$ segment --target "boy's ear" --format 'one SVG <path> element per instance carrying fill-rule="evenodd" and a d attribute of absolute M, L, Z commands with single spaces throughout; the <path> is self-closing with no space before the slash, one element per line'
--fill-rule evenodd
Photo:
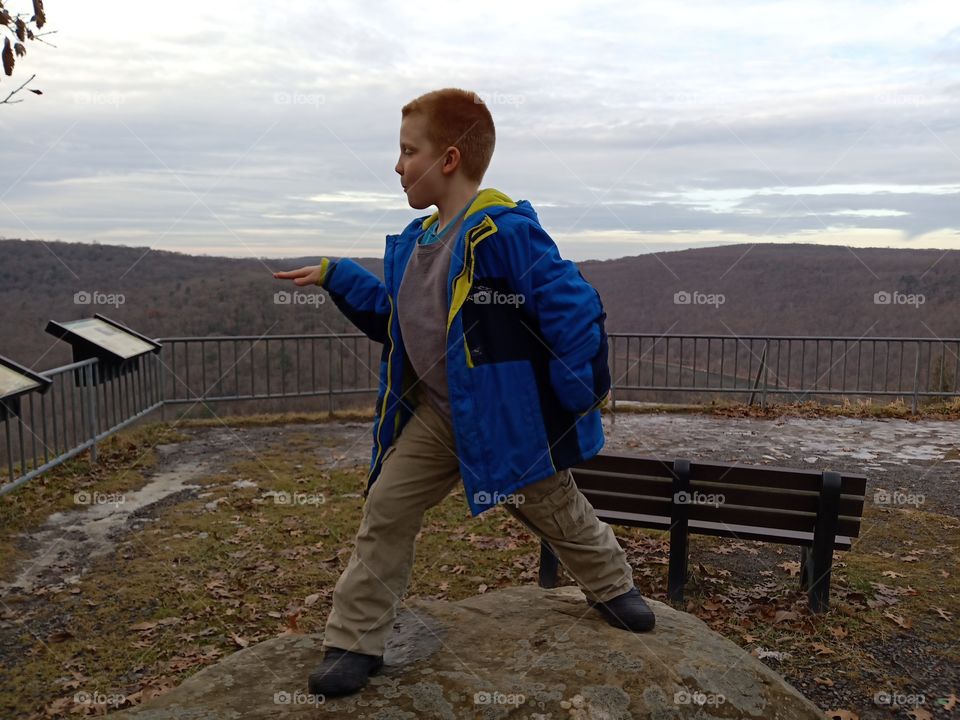
<path fill-rule="evenodd" d="M 459 166 L 462 158 L 459 149 L 453 145 L 447 148 L 442 157 L 441 172 L 446 175 L 454 173 Z"/>

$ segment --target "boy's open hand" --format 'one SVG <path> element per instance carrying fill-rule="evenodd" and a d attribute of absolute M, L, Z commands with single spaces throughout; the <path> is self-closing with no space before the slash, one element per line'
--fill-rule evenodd
<path fill-rule="evenodd" d="M 321 266 L 306 266 L 296 270 L 276 272 L 272 274 L 275 279 L 292 279 L 297 286 L 309 285 L 316 284 L 320 278 Z"/>

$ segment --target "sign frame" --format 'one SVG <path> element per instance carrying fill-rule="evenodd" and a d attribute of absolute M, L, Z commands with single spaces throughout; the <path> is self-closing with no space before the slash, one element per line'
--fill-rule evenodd
<path fill-rule="evenodd" d="M 98 359 L 100 365 L 98 374 L 101 382 L 127 374 L 140 366 L 140 359 L 150 353 L 159 354 L 162 348 L 161 344 L 146 336 L 116 321 L 98 313 L 92 318 L 81 318 L 77 320 L 61 322 L 50 320 L 45 328 L 46 332 L 70 344 L 73 351 L 73 361 L 78 362 L 92 358 Z M 120 353 L 117 349 L 95 341 L 71 328 L 70 324 L 83 320 L 96 320 L 148 347 L 142 351 L 127 355 Z"/>
<path fill-rule="evenodd" d="M 20 417 L 20 400 L 22 396 L 32 392 L 38 392 L 42 394 L 48 392 L 53 382 L 51 378 L 31 370 L 4 356 L 0 355 L 0 367 L 25 378 L 34 384 L 16 389 L 0 397 L 0 420 L 6 420 L 11 414 Z"/>

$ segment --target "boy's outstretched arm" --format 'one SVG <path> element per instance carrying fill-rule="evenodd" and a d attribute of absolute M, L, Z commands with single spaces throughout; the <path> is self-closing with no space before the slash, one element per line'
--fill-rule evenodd
<path fill-rule="evenodd" d="M 336 260 L 324 257 L 318 266 L 307 266 L 296 270 L 273 273 L 276 279 L 292 279 L 297 286 L 314 284 L 326 289 L 336 305 L 351 322 L 372 340 L 382 343 L 386 343 L 390 304 L 385 286 L 377 277 L 357 263 L 347 258 Z"/>
<path fill-rule="evenodd" d="M 606 316 L 599 293 L 587 282 L 573 262 L 562 259 L 554 241 L 537 223 L 522 224 L 516 239 L 504 244 L 509 257 L 513 284 L 525 297 L 524 307 L 527 313 L 535 322 L 541 337 L 548 347 L 550 381 L 562 405 L 571 412 L 584 413 L 607 404 L 611 384 L 608 362 L 608 345 L 604 323 Z"/>

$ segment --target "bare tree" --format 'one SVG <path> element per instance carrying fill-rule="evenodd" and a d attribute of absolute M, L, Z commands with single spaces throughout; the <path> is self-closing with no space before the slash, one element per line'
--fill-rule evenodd
<path fill-rule="evenodd" d="M 42 0 L 32 0 L 33 14 L 23 13 L 12 14 L 4 5 L 4 0 L 0 0 L 0 32 L 3 36 L 3 47 L 0 53 L 4 74 L 8 77 L 12 75 L 16 62 L 16 58 L 23 57 L 27 51 L 26 42 L 33 41 L 48 43 L 41 38 L 49 33 L 36 33 L 45 25 L 46 21 Z M 36 77 L 33 75 L 1 100 L 0 104 L 16 104 L 23 99 L 11 100 L 17 93 L 26 88 L 30 92 L 41 96 L 42 90 L 25 87 Z"/>

